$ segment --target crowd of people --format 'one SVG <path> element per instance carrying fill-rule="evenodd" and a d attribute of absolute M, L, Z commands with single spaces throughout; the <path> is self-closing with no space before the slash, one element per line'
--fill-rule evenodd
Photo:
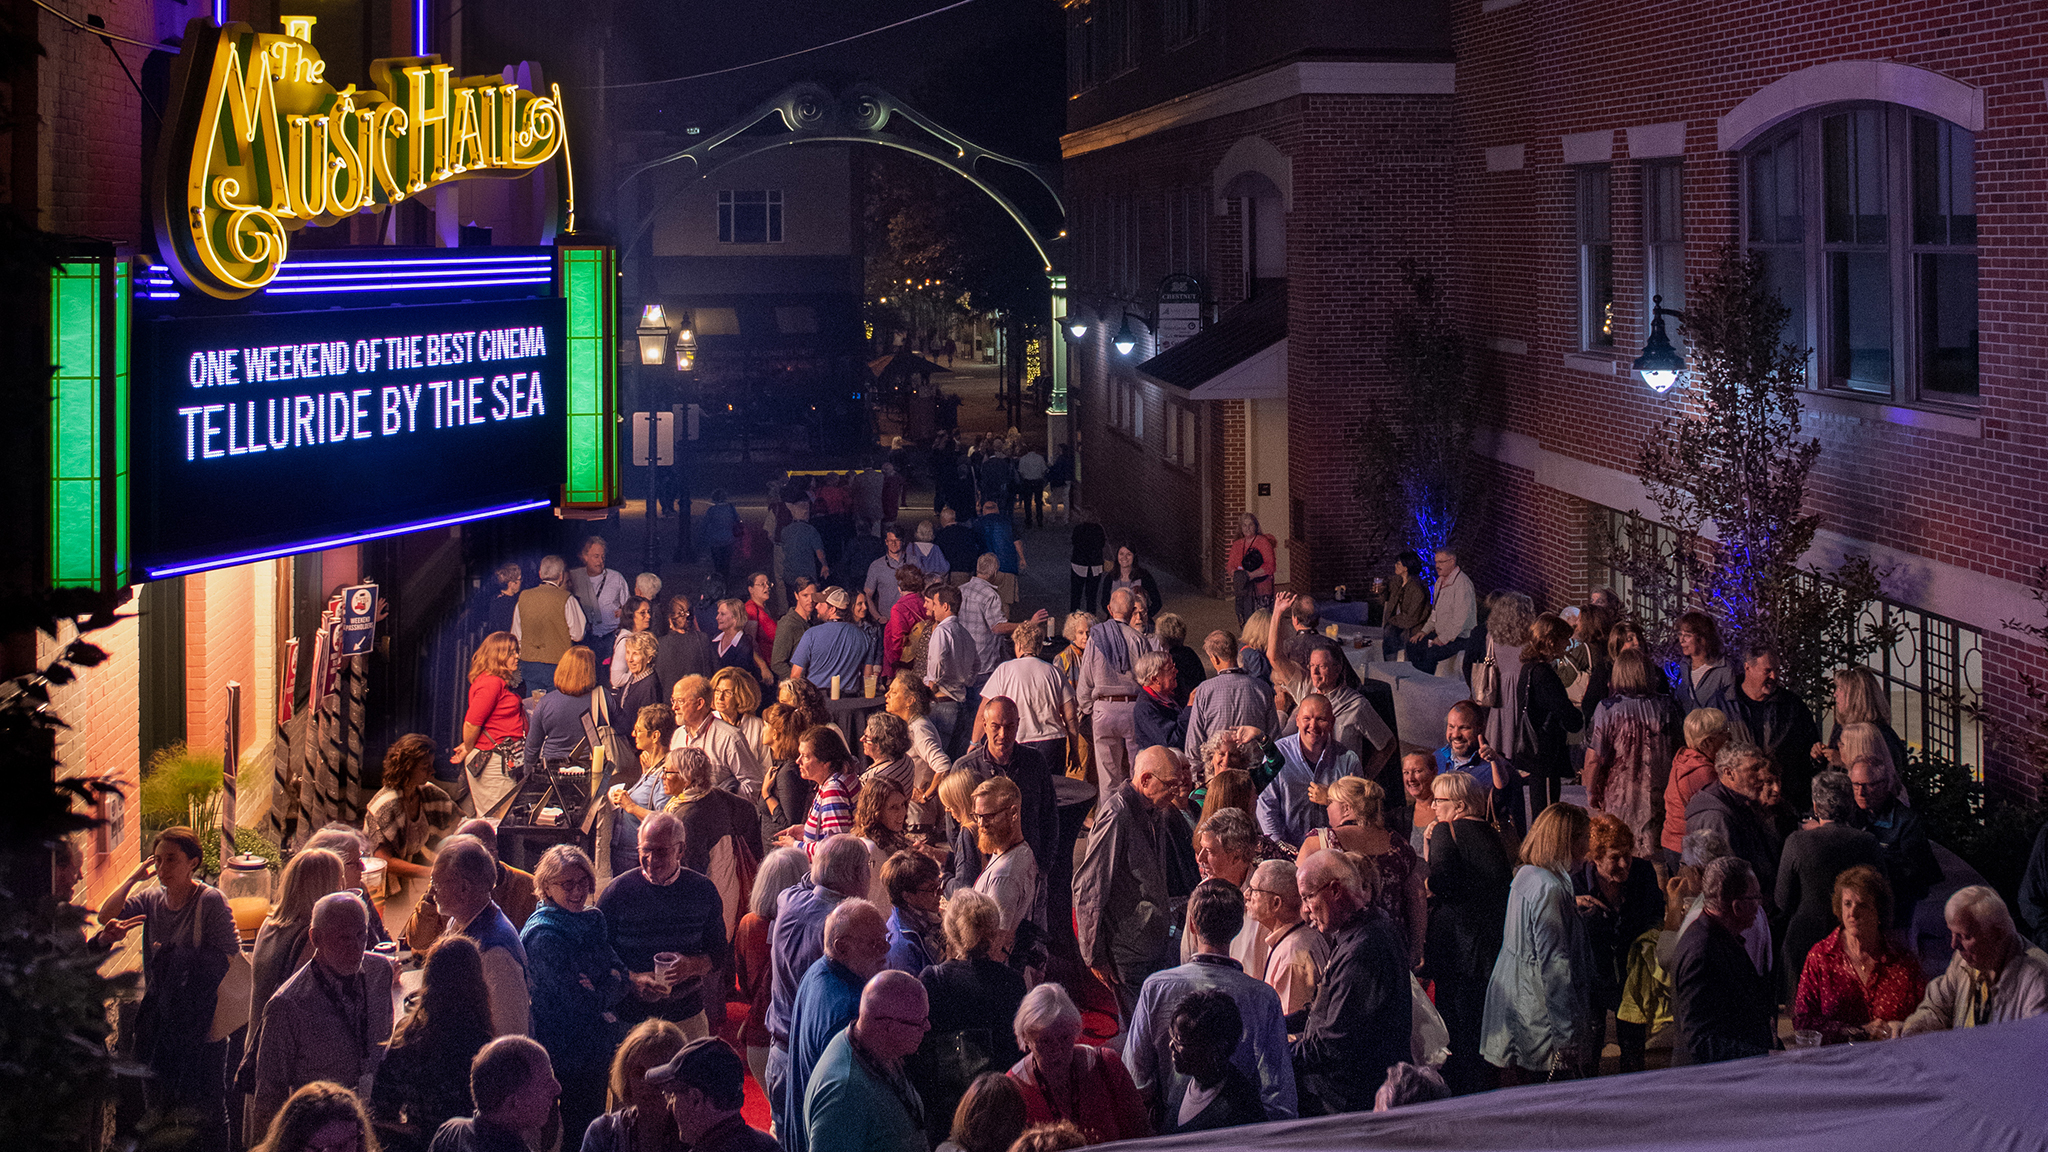
<path fill-rule="evenodd" d="M 1425 668 L 1486 665 L 1499 679 L 1448 710 L 1442 732 L 1400 734 L 1390 695 L 1325 634 L 1316 601 L 1272 587 L 1272 540 L 1248 517 L 1232 553 L 1242 621 L 1194 643 L 1129 546 L 1110 554 L 1098 525 L 1076 525 L 1070 613 L 1019 608 L 1021 467 L 993 450 L 941 489 L 942 514 L 911 531 L 828 499 L 834 477 L 777 502 L 776 563 L 747 576 L 741 597 L 673 595 L 607 567 L 604 540 L 541 561 L 531 589 L 514 566 L 470 667 L 470 701 L 448 781 L 429 737 L 394 741 L 361 825 L 324 828 L 293 853 L 255 947 L 243 1059 L 230 1071 L 212 994 L 240 949 L 225 901 L 197 878 L 198 835 L 174 828 L 100 910 L 103 942 L 142 927 L 148 975 L 138 1045 L 158 1108 L 195 1123 L 202 1148 L 312 1149 L 879 1152 L 1023 1152 L 1381 1107 L 1598 1072 L 1611 1029 L 1621 1073 L 1645 1068 L 1651 1035 L 1672 1024 L 1675 1064 L 1766 1054 L 1789 1012 L 1793 1045 L 1864 1041 L 2048 1014 L 2048 962 L 1991 888 L 1966 886 L 1946 901 L 1954 959 L 1929 980 L 1902 931 L 1942 873 L 1899 780 L 1904 751 L 1873 673 L 1843 669 L 1826 738 L 1764 648 L 1725 655 L 1711 616 L 1678 619 L 1682 664 L 1660 669 L 1609 596 L 1558 615 L 1509 590 L 1480 599 L 1453 551 L 1404 556 L 1371 600 L 1388 649 Z M 529 874 L 500 858 L 500 822 L 535 773 L 557 783 L 600 780 L 587 837 L 548 848 Z M 767 1100 L 772 1137 L 742 1116 L 749 1076 Z M 397 900 L 415 909 L 393 942 L 379 916 Z M 845 515 L 851 532 L 828 546 L 820 521 Z M 379 891 L 365 892 L 363 860 L 381 860 Z M 393 1008 L 406 961 L 418 984 Z M 1560 799 L 1576 776 L 1588 806 Z"/>

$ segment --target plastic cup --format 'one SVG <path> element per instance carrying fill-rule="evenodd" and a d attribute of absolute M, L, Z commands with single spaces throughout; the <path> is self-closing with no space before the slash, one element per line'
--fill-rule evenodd
<path fill-rule="evenodd" d="M 1797 1030 L 1792 1033 L 1791 1039 L 1792 1047 L 1799 1049 L 1819 1048 L 1822 1043 L 1822 1034 L 1816 1030 Z"/>
<path fill-rule="evenodd" d="M 681 954 L 673 952 L 661 952 L 654 956 L 655 970 L 656 976 L 666 983 L 673 984 L 676 978 L 675 969 L 681 962 L 682 958 Z"/>
<path fill-rule="evenodd" d="M 841 698 L 841 676 L 835 675 L 830 678 L 830 699 L 837 700 Z"/>

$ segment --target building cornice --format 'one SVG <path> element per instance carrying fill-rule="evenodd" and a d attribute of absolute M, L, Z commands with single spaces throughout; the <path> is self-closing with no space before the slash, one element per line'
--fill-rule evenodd
<path fill-rule="evenodd" d="M 1455 92 L 1455 64 L 1446 62 L 1384 62 L 1304 61 L 1284 65 L 1217 84 L 1062 136 L 1062 158 L 1070 158 L 1136 140 L 1159 132 L 1249 110 L 1308 94 L 1385 95 L 1449 95 Z"/>

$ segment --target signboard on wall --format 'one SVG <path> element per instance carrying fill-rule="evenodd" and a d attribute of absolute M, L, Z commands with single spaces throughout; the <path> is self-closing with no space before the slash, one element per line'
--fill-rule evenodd
<path fill-rule="evenodd" d="M 1157 351 L 1162 353 L 1199 333 L 1202 328 L 1203 291 L 1199 280 L 1191 275 L 1175 274 L 1164 277 L 1159 286 L 1157 312 Z"/>
<path fill-rule="evenodd" d="M 139 381 L 132 405 L 134 547 L 140 572 L 153 579 L 545 506 L 559 494 L 566 465 L 565 301 L 530 297 L 458 303 L 137 319 L 134 327 Z"/>

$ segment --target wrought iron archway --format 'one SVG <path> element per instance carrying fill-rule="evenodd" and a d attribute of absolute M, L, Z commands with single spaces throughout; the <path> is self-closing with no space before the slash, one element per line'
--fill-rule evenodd
<path fill-rule="evenodd" d="M 961 176 L 997 203 L 1026 234 L 1050 274 L 1054 268 L 1049 246 L 1063 236 L 1066 208 L 1052 173 L 1044 167 L 992 151 L 942 126 L 885 91 L 871 85 L 854 85 L 836 94 L 819 84 L 803 81 L 766 100 L 722 130 L 689 147 L 640 164 L 624 174 L 621 188 L 646 172 L 687 160 L 700 180 L 728 165 L 779 147 L 805 143 L 856 143 L 890 147 L 922 157 Z M 1007 167 L 1026 174 L 1044 190 L 1062 219 L 1049 229 L 1035 224 L 1027 212 L 984 171 L 985 167 Z M 620 251 L 629 252 L 689 182 L 684 182 L 661 196 L 645 215 Z M 756 132 L 771 117 L 781 118 L 780 131 Z M 897 122 L 912 125 L 919 133 L 903 132 Z"/>

